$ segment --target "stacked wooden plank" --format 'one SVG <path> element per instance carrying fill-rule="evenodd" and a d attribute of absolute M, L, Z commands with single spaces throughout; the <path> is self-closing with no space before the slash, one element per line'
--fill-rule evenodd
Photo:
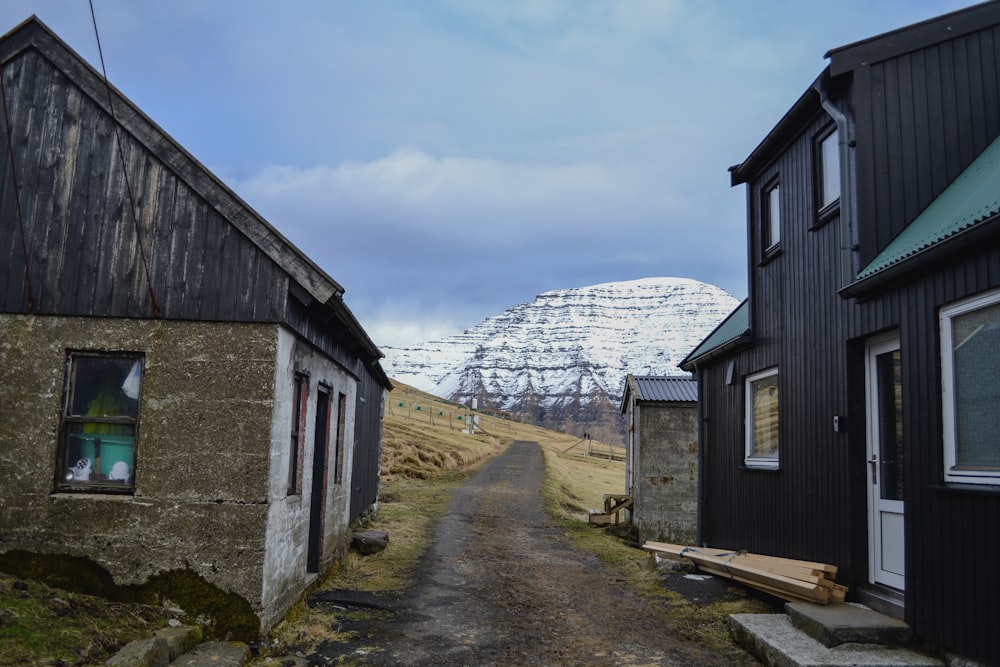
<path fill-rule="evenodd" d="M 702 571 L 734 580 L 789 601 L 804 601 L 824 604 L 844 601 L 847 588 L 834 582 L 837 569 L 834 565 L 727 550 L 653 542 L 646 542 L 643 547 L 648 552 L 670 554 L 691 560 Z"/>

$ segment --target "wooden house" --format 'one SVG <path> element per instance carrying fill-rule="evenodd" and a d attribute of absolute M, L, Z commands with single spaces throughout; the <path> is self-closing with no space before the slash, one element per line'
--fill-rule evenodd
<path fill-rule="evenodd" d="M 109 571 L 117 585 L 140 584 L 161 573 L 189 569 L 217 588 L 246 600 L 265 631 L 301 596 L 306 586 L 336 560 L 349 541 L 349 523 L 377 500 L 383 397 L 391 385 L 378 363 L 381 355 L 343 301 L 343 289 L 34 17 L 0 39 L 4 144 L 0 161 L 0 425 L 0 562 L 15 553 L 85 558 Z"/>
<path fill-rule="evenodd" d="M 697 391 L 696 382 L 688 377 L 635 376 L 627 374 L 621 407 L 625 420 L 626 462 L 626 494 L 631 497 L 630 522 L 636 531 L 639 542 L 654 541 L 689 544 L 695 540 L 697 531 L 698 485 L 698 464 Z"/>
<path fill-rule="evenodd" d="M 747 187 L 749 300 L 681 364 L 698 376 L 703 472 L 700 543 L 835 564 L 850 597 L 903 618 L 918 635 L 962 656 L 1000 665 L 1000 572 L 995 558 L 1000 543 L 1000 235 L 1000 2 L 989 2 L 829 51 L 827 67 L 748 157 L 730 170 L 733 184 Z"/>

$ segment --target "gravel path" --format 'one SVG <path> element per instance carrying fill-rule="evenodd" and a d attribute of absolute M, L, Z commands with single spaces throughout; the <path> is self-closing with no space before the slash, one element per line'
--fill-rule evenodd
<path fill-rule="evenodd" d="M 416 666 L 534 665 L 707 666 L 732 662 L 697 645 L 672 637 L 662 616 L 650 602 L 624 589 L 593 555 L 574 549 L 545 513 L 540 493 L 544 459 L 537 443 L 514 442 L 507 451 L 491 460 L 457 491 L 447 513 L 437 527 L 433 544 L 420 562 L 416 585 L 392 605 L 393 613 L 376 614 L 351 628 L 360 634 L 351 646 L 331 645 L 326 659 L 349 655 L 352 664 Z M 367 647 L 365 654 L 352 653 L 352 647 Z M 322 654 L 311 658 L 321 662 Z"/>

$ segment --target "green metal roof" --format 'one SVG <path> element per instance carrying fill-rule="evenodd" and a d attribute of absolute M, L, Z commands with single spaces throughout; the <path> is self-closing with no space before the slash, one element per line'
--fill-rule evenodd
<path fill-rule="evenodd" d="M 679 364 L 680 368 L 685 368 L 699 359 L 729 344 L 739 340 L 749 332 L 749 300 L 746 299 L 735 309 Z"/>
<path fill-rule="evenodd" d="M 918 253 L 928 249 L 1000 213 L 1000 137 L 994 141 L 911 223 L 857 276 L 858 280 L 865 279 Z"/>

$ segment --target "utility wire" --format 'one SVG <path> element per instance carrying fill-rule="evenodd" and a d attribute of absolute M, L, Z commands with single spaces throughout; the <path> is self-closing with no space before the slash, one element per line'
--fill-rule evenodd
<path fill-rule="evenodd" d="M 128 175 L 120 131 L 120 127 L 115 114 L 111 89 L 108 79 L 94 9 L 93 0 L 89 0 L 90 10 L 94 29 L 109 108 L 114 128 L 120 161 L 134 225 L 142 263 L 146 275 L 149 295 L 153 308 L 154 318 L 159 319 L 160 311 L 153 287 L 150 271 L 142 241 L 141 229 L 138 219 L 134 197 Z"/>

